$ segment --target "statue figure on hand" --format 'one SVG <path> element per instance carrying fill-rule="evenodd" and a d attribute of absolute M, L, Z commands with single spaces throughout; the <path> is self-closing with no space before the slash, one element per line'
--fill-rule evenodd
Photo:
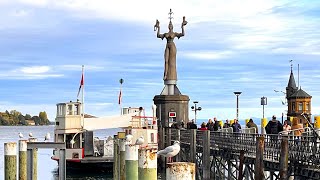
<path fill-rule="evenodd" d="M 160 33 L 160 24 L 158 20 L 156 20 L 156 24 L 154 26 L 154 31 L 157 31 L 157 38 L 161 38 L 162 40 L 166 37 L 167 42 L 164 54 L 165 63 L 163 80 L 177 80 L 176 61 L 176 52 L 177 52 L 175 44 L 173 41 L 176 36 L 178 39 L 186 34 L 184 32 L 184 27 L 187 23 L 184 16 L 181 26 L 182 31 L 181 33 L 175 32 L 173 32 L 173 26 L 171 21 L 172 17 L 171 16 L 172 12 L 170 8 L 170 13 L 169 11 L 170 17 L 169 16 L 170 21 L 168 27 L 169 31 L 167 33 L 161 34 Z"/>

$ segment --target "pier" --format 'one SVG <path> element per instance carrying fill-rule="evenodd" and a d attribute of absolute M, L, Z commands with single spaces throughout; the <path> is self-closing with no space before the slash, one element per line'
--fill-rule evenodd
<path fill-rule="evenodd" d="M 166 146 L 176 140 L 180 140 L 181 150 L 178 157 L 181 162 L 194 162 L 196 165 L 196 178 L 205 180 L 214 179 L 218 180 L 225 179 L 244 179 L 248 180 L 267 179 L 273 180 L 284 179 L 320 179 L 320 142 L 318 136 L 314 135 L 312 131 L 304 133 L 299 141 L 295 141 L 292 136 L 268 135 L 249 133 L 236 133 L 217 131 L 203 131 L 192 129 L 183 129 L 161 128 L 160 138 L 159 146 Z"/>

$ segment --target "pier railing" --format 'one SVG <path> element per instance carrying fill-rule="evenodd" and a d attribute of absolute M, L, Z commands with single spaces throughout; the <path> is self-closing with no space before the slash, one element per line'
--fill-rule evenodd
<path fill-rule="evenodd" d="M 313 177 L 320 177 L 320 140 L 312 131 L 307 131 L 300 136 L 286 135 L 281 134 L 273 135 L 266 135 L 251 133 L 231 133 L 227 131 L 221 131 L 215 132 L 187 129 L 176 129 L 168 128 L 164 130 L 165 134 L 166 145 L 170 144 L 175 140 L 179 140 L 181 143 L 182 151 L 179 155 L 180 161 L 196 162 L 197 168 L 197 177 L 201 179 L 205 176 L 205 172 L 208 168 L 206 164 L 209 164 L 209 172 L 211 168 L 211 176 L 216 173 L 212 171 L 212 162 L 209 160 L 218 157 L 239 158 L 240 152 L 244 152 L 244 155 L 247 161 L 255 161 L 257 153 L 257 139 L 262 136 L 264 140 L 263 159 L 265 165 L 267 162 L 266 168 L 275 168 L 271 171 L 279 171 L 279 164 L 281 164 L 281 157 L 282 151 L 281 143 L 285 138 L 288 143 L 288 165 L 289 163 L 288 175 L 296 174 L 300 175 L 306 172 L 302 172 L 305 170 L 311 171 Z"/>

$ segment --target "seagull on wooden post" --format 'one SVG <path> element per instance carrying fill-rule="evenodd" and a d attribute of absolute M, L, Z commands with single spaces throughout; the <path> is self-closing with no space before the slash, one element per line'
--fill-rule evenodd
<path fill-rule="evenodd" d="M 160 156 L 161 155 L 165 157 L 168 157 L 168 162 L 172 162 L 172 157 L 176 156 L 180 151 L 180 142 L 178 141 L 174 141 L 174 144 L 165 148 L 166 149 L 161 150 L 157 152 L 157 156 Z"/>
<path fill-rule="evenodd" d="M 18 134 L 20 139 L 23 138 L 23 135 L 20 131 L 19 134 Z"/>
<path fill-rule="evenodd" d="M 141 146 L 144 142 L 144 137 L 142 136 L 140 137 L 136 140 L 135 145 L 137 145 Z"/>

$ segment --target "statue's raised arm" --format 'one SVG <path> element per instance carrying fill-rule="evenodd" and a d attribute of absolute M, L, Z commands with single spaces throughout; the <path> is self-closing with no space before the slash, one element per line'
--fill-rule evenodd
<path fill-rule="evenodd" d="M 185 35 L 184 28 L 185 25 L 187 25 L 187 21 L 185 20 L 185 16 L 183 16 L 183 20 L 181 26 L 182 32 L 181 33 L 177 33 L 177 31 L 175 34 L 178 39 L 183 36 Z"/>
<path fill-rule="evenodd" d="M 157 31 L 157 38 L 161 38 L 163 41 L 164 36 L 165 38 L 164 34 L 160 34 L 160 27 L 159 22 L 160 21 L 156 20 L 156 24 L 154 26 L 154 31 Z"/>

